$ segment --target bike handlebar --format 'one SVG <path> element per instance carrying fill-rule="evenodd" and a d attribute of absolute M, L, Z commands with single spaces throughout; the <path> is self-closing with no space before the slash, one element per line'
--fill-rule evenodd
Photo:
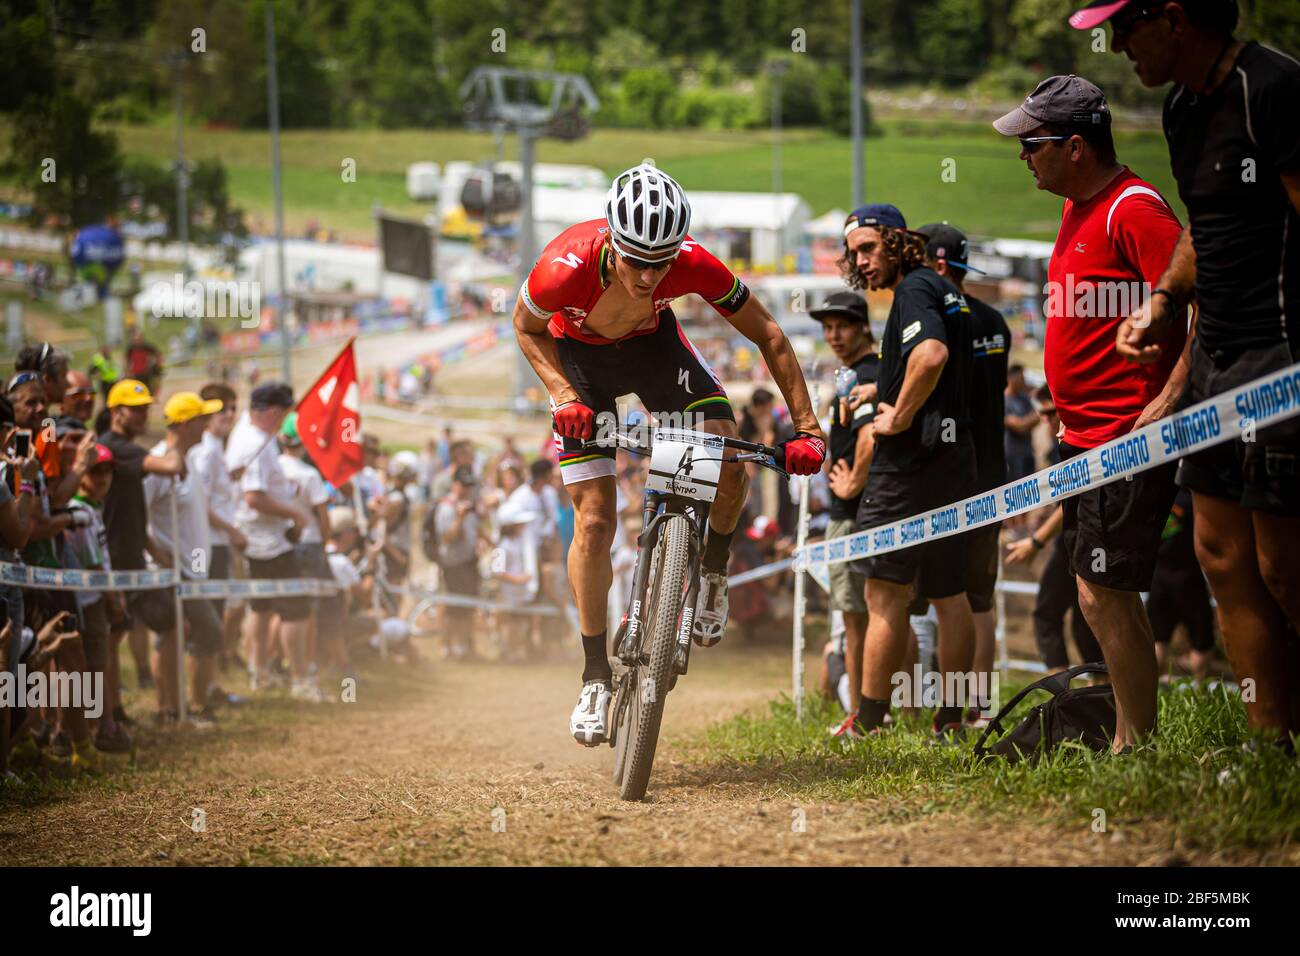
<path fill-rule="evenodd" d="M 751 462 L 774 471 L 786 478 L 791 477 L 784 467 L 783 455 L 780 449 L 727 436 L 709 436 L 720 438 L 724 447 L 751 454 L 733 460 L 741 462 Z M 614 434 L 611 439 L 580 439 L 581 450 L 596 449 L 605 449 L 611 447 L 621 448 L 642 456 L 651 454 L 651 445 L 634 440 L 625 433 L 620 432 Z"/>

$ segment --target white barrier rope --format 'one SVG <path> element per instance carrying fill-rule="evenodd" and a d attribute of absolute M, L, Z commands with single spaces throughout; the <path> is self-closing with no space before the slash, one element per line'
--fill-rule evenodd
<path fill-rule="evenodd" d="M 1146 471 L 1195 452 L 1246 435 L 1253 441 L 1255 431 L 1300 414 L 1300 364 L 1296 364 L 1214 397 L 1018 481 L 907 518 L 806 547 L 795 554 L 795 570 L 846 562 L 913 546 L 957 534 L 1007 518 Z"/>
<path fill-rule="evenodd" d="M 34 589 L 69 591 L 140 591 L 177 587 L 179 576 L 172 570 L 112 571 L 92 571 L 80 569 L 59 569 L 0 562 L 0 584 Z M 199 599 L 232 597 L 319 596 L 335 593 L 341 589 L 335 582 L 323 579 L 303 578 L 299 579 L 179 579 L 179 588 L 183 599 Z"/>
<path fill-rule="evenodd" d="M 729 587 L 734 587 L 778 574 L 790 569 L 793 564 L 793 558 L 786 558 L 750 569 L 728 576 L 727 582 Z"/>

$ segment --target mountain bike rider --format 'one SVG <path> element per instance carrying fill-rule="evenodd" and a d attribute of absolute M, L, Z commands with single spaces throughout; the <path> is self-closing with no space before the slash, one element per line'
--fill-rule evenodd
<path fill-rule="evenodd" d="M 607 599 L 612 579 L 610 548 L 616 517 L 615 449 L 583 449 L 579 440 L 597 437 L 597 425 L 616 421 L 616 397 L 635 392 L 653 415 L 712 434 L 737 438 L 735 417 L 723 386 L 683 333 L 669 306 L 673 298 L 697 293 L 759 348 L 789 407 L 797 435 L 782 444 L 789 473 L 808 475 L 821 469 L 826 449 L 798 361 L 776 320 L 729 269 L 688 235 L 691 207 L 680 185 L 652 165 L 642 164 L 617 176 L 608 193 L 605 218 L 583 222 L 564 231 L 545 248 L 521 290 L 513 315 L 518 343 L 551 396 L 562 477 L 575 507 L 575 533 L 567 563 L 578 613 L 585 659 L 582 690 L 569 727 L 578 742 L 592 747 L 606 741 L 612 676 L 607 651 Z M 727 619 L 726 569 L 732 536 L 746 496 L 746 476 L 741 463 L 724 464 L 704 546 L 702 580 L 691 634 L 698 645 L 710 646 L 720 641 Z"/>

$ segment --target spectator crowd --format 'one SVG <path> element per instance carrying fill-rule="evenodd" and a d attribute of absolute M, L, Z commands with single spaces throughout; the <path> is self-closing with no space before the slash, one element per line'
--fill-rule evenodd
<path fill-rule="evenodd" d="M 1291 548 L 1299 507 L 1297 425 L 1286 421 L 1254 432 L 1253 416 L 1268 403 L 1242 393 L 1243 436 L 1098 486 L 1081 457 L 1175 412 L 1294 366 L 1300 246 L 1285 239 L 1300 222 L 1300 115 L 1288 107 L 1300 85 L 1300 65 L 1287 55 L 1233 37 L 1238 10 L 1232 1 L 1184 0 L 1153 11 L 1124 1 L 1094 3 L 1069 19 L 1080 30 L 1111 21 L 1114 49 L 1127 55 L 1145 86 L 1170 86 L 1163 117 L 1173 171 L 1190 223 L 1182 223 L 1164 197 L 1118 157 L 1109 106 L 1100 87 L 1080 76 L 1049 76 L 993 126 L 1015 141 L 1037 187 L 1065 200 L 1046 285 L 1045 385 L 1031 389 L 1021 368 L 1007 364 L 1005 325 L 964 288 L 966 238 L 946 223 L 910 229 L 900 209 L 883 202 L 861 207 L 845 221 L 843 269 L 853 290 L 891 290 L 894 299 L 872 369 L 864 302 L 857 291 L 815 314 L 853 386 L 837 393 L 832 423 L 830 472 L 835 500 L 850 507 L 832 515 L 832 536 L 884 525 L 984 492 L 1050 464 L 1053 487 L 1072 494 L 989 533 L 982 528 L 832 567 L 832 598 L 843 618 L 843 637 L 827 646 L 823 690 L 839 697 L 848 716 L 834 733 L 852 739 L 880 733 L 891 723 L 891 683 L 917 659 L 946 678 L 933 729 L 941 738 L 987 720 L 985 700 L 953 694 L 947 676 L 993 669 L 991 606 L 1001 549 L 1012 566 L 1043 556 L 1033 615 L 1033 633 L 1047 669 L 1060 672 L 1070 663 L 1064 626 L 1068 617 L 1078 658 L 1101 665 L 1115 703 L 1114 753 L 1130 753 L 1157 732 L 1158 686 L 1176 663 L 1196 678 L 1222 669 L 1253 686 L 1243 697 L 1250 728 L 1292 753 L 1300 727 L 1300 678 L 1296 642 L 1300 567 Z M 1175 663 L 1170 639 L 1181 629 L 1188 651 Z M 1240 158 L 1261 176 L 1224 173 Z M 1216 618 L 1227 667 L 1216 660 Z"/>
<path fill-rule="evenodd" d="M 10 779 L 14 769 L 43 765 L 77 773 L 98 771 L 135 748 L 143 712 L 125 707 L 124 689 L 146 690 L 155 698 L 151 724 L 218 729 L 223 708 L 243 704 L 245 697 L 222 688 L 238 671 L 247 671 L 247 694 L 280 693 L 308 703 L 336 702 L 359 664 L 381 652 L 410 662 L 418 659 L 407 622 L 400 615 L 416 534 L 415 510 L 434 492 L 451 502 L 455 489 L 477 488 L 484 464 L 470 446 L 447 435 L 420 456 L 407 450 L 386 454 L 372 435 L 361 435 L 366 464 L 348 483 L 333 488 L 312 462 L 297 431 L 294 394 L 284 382 L 259 383 L 242 397 L 224 381 L 162 397 L 145 381 L 116 375 L 102 392 L 55 347 L 42 343 L 21 349 L 0 399 L 0 563 L 11 566 L 0 589 L 0 671 L 7 694 L 0 696 L 0 778 Z M 476 556 L 493 534 L 485 559 L 491 584 L 512 604 L 529 598 L 548 586 L 546 556 L 558 546 L 563 525 L 546 461 L 530 470 L 510 450 L 493 464 L 492 495 L 476 505 L 488 519 L 465 537 Z M 229 579 L 322 581 L 325 586 L 266 596 L 178 596 L 176 587 L 111 589 L 21 586 L 26 569 L 138 572 L 173 569 L 195 586 Z M 55 695 L 34 702 L 15 678 L 40 673 L 56 688 L 61 678 L 88 675 L 99 690 L 94 700 Z M 516 628 L 509 638 L 510 654 L 522 654 L 533 635 Z M 104 382 L 102 354 L 94 364 Z"/>

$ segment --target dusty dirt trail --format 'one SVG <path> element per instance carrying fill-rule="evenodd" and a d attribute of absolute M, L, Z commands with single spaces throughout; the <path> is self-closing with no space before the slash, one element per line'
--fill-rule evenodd
<path fill-rule="evenodd" d="M 991 823 L 971 814 L 937 814 L 904 823 L 884 823 L 886 806 L 865 802 L 808 802 L 782 795 L 778 782 L 746 768 L 690 761 L 682 746 L 695 730 L 743 710 L 761 707 L 788 686 L 788 657 L 778 649 L 722 649 L 694 657 L 691 673 L 672 695 L 648 802 L 619 802 L 610 783 L 611 750 L 584 751 L 565 735 L 577 680 L 573 663 L 529 666 L 425 664 L 417 669 L 387 668 L 359 686 L 358 703 L 319 707 L 261 700 L 213 733 L 184 732 L 147 739 L 138 769 L 67 790 L 27 808 L 0 804 L 0 860 L 7 864 L 193 865 L 198 864 L 701 864 L 1123 865 L 1167 863 L 1172 849 L 1158 834 L 1098 837 L 1087 829 Z M 1195 863 L 1262 861 L 1258 854 L 1239 858 L 1198 856 Z M 792 832 L 793 809 L 807 814 L 804 833 Z M 190 828 L 195 807 L 205 814 L 206 832 Z"/>

